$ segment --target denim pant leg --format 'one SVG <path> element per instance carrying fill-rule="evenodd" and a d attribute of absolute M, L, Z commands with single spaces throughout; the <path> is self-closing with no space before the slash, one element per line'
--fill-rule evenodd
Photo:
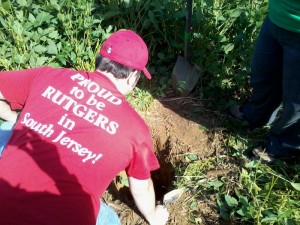
<path fill-rule="evenodd" d="M 6 146 L 7 143 L 11 135 L 13 128 L 14 124 L 9 122 L 3 122 L 0 126 L 0 156 L 1 156 L 5 146 Z"/>
<path fill-rule="evenodd" d="M 96 225 L 121 225 L 121 223 L 118 217 L 118 216 L 115 211 L 102 201 L 100 201 L 100 205 L 101 205 L 99 214 L 98 215 Z"/>
<path fill-rule="evenodd" d="M 281 103 L 282 97 L 282 74 L 283 62 L 282 64 L 283 51 L 282 47 L 278 41 L 274 36 L 273 32 L 274 26 L 267 16 L 262 26 L 258 37 L 256 41 L 251 66 L 250 82 L 253 89 L 250 101 L 241 107 L 245 119 L 249 121 L 253 127 L 260 127 L 266 125 L 270 119 L 273 113 L 277 110 Z"/>
<path fill-rule="evenodd" d="M 276 34 L 283 47 L 283 96 L 282 101 L 283 109 L 281 115 L 271 128 L 270 133 L 270 138 L 267 147 L 267 151 L 281 157 L 297 156 L 300 160 L 300 33 L 292 32 L 278 28 Z"/>

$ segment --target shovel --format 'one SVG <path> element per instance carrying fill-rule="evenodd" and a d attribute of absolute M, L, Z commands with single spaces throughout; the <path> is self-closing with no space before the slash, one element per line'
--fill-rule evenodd
<path fill-rule="evenodd" d="M 173 190 L 167 193 L 163 196 L 163 205 L 166 206 L 168 204 L 175 202 L 181 195 L 184 191 L 183 189 L 176 189 L 174 190 Z"/>
<path fill-rule="evenodd" d="M 192 4 L 192 0 L 187 0 L 186 13 L 186 23 L 184 39 L 184 57 L 178 56 L 175 66 L 173 69 L 172 76 L 172 86 L 175 91 L 180 93 L 181 95 L 186 96 L 192 91 L 200 77 L 201 73 L 201 71 L 200 67 L 193 63 L 188 60 L 188 52 L 189 44 L 191 37 L 191 26 Z"/>

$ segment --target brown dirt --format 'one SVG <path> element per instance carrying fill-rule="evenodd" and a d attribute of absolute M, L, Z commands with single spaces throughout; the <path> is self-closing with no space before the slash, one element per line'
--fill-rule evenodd
<path fill-rule="evenodd" d="M 157 201 L 160 201 L 165 193 L 174 189 L 173 184 L 175 177 L 175 168 L 182 163 L 184 156 L 191 154 L 195 154 L 202 159 L 212 155 L 221 150 L 220 143 L 220 138 L 208 131 L 216 125 L 216 121 L 209 118 L 205 115 L 205 111 L 202 104 L 189 97 L 179 97 L 166 99 L 159 101 L 155 100 L 150 110 L 146 112 L 139 112 L 151 129 L 155 151 L 161 165 L 160 169 L 154 172 L 152 176 L 155 186 Z M 140 215 L 133 202 L 131 196 L 127 187 L 121 182 L 123 178 L 126 179 L 126 175 L 122 172 L 117 179 L 113 182 L 104 197 L 103 200 L 117 212 L 121 220 L 123 225 L 144 225 L 148 224 Z M 192 210 L 186 201 L 192 197 L 192 193 L 184 192 L 176 202 L 167 206 L 170 213 L 170 219 L 168 224 L 176 225 L 195 224 L 188 221 Z M 198 220 L 196 224 L 218 224 L 218 215 L 215 208 L 215 205 L 209 202 L 200 200 L 196 208 Z M 218 176 L 219 173 L 227 173 L 228 171 L 217 171 L 210 170 L 206 176 Z M 202 112 L 195 117 L 194 111 Z"/>

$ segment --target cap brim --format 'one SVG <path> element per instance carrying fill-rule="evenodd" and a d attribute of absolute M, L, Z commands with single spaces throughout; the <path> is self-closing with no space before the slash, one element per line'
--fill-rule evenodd
<path fill-rule="evenodd" d="M 143 72 L 148 79 L 150 80 L 152 77 L 148 70 L 145 68 L 144 67 Z"/>

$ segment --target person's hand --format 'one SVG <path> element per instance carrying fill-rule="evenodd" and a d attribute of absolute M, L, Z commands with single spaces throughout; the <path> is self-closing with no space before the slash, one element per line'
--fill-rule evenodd
<path fill-rule="evenodd" d="M 165 207 L 161 205 L 157 205 L 155 209 L 155 213 L 154 217 L 149 220 L 149 224 L 152 225 L 165 225 L 167 222 L 169 217 L 169 213 L 166 207 Z"/>

